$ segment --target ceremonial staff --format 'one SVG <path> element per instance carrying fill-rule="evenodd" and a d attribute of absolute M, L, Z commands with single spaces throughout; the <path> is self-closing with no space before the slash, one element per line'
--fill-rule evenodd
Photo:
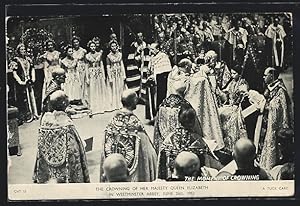
<path fill-rule="evenodd" d="M 239 80 L 240 80 L 244 73 L 245 68 L 247 61 L 249 57 L 249 50 L 248 52 L 249 46 L 247 46 L 246 53 L 244 56 L 242 67 L 241 76 L 240 74 Z"/>
<path fill-rule="evenodd" d="M 177 39 L 176 41 L 177 37 L 177 31 L 175 27 L 174 34 L 174 47 L 175 57 L 174 55 L 175 64 L 177 64 Z"/>
<path fill-rule="evenodd" d="M 24 44 L 24 38 L 22 38 L 24 34 L 24 20 L 20 20 L 21 28 L 21 43 Z"/>
<path fill-rule="evenodd" d="M 222 60 L 222 55 L 221 48 L 222 44 L 221 39 L 221 35 L 219 35 L 218 38 L 219 52 L 219 59 Z"/>
<path fill-rule="evenodd" d="M 254 55 L 253 56 L 252 38 L 250 38 L 250 40 L 248 44 L 246 49 L 246 53 L 244 57 L 244 60 L 242 65 L 242 69 L 241 73 L 240 78 L 243 76 L 245 69 L 246 64 L 249 57 L 250 55 L 251 57 L 255 68 L 255 70 L 257 66 L 256 63 Z"/>
<path fill-rule="evenodd" d="M 238 87 L 241 83 L 240 79 L 241 80 L 242 79 L 245 69 L 245 68 L 247 61 L 251 55 L 251 57 L 254 65 L 254 68 L 256 68 L 256 64 L 254 54 L 253 56 L 252 38 L 250 38 L 250 40 L 247 46 L 246 50 L 246 54 L 245 54 L 242 66 L 242 70 L 238 80 Z M 239 101 L 242 102 L 245 97 L 245 95 L 243 95 L 241 100 Z M 248 95 L 247 93 L 246 96 Z"/>

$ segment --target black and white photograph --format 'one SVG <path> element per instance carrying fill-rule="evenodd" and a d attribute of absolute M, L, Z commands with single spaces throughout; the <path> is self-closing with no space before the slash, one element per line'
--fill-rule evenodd
<path fill-rule="evenodd" d="M 8 195 L 11 200 L 60 199 L 178 198 L 191 197 L 260 196 L 293 196 L 295 188 L 294 85 L 293 12 L 214 12 L 184 13 L 145 13 L 99 15 L 15 16 L 6 16 L 6 60 L 8 184 Z"/>

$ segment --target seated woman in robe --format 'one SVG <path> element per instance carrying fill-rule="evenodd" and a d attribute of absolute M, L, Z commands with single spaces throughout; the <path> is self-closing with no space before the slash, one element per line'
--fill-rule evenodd
<path fill-rule="evenodd" d="M 34 183 L 48 183 L 52 182 L 61 183 L 89 183 L 90 181 L 86 156 L 84 147 L 80 137 L 72 121 L 68 116 L 65 111 L 69 103 L 68 98 L 62 90 L 54 91 L 50 96 L 50 105 L 54 112 L 46 112 L 42 118 L 39 130 L 38 149 L 33 178 Z"/>
<path fill-rule="evenodd" d="M 240 102 L 240 100 L 234 98 L 240 98 L 242 97 L 235 94 L 238 93 L 242 86 L 244 86 L 244 85 L 248 87 L 248 84 L 244 78 L 242 78 L 242 71 L 243 69 L 241 65 L 237 64 L 231 69 L 231 78 L 226 88 L 225 88 L 220 91 L 219 90 L 219 94 L 226 94 L 226 100 L 222 103 L 225 104 L 229 104 L 231 105 L 237 103 L 235 102 Z"/>
<path fill-rule="evenodd" d="M 226 98 L 224 102 L 225 104 L 218 109 L 220 117 L 220 121 L 223 133 L 224 141 L 225 145 L 224 150 L 228 155 L 231 155 L 233 147 L 236 141 L 240 138 L 248 138 L 245 122 L 242 113 L 242 107 L 241 105 L 245 98 L 248 91 L 248 85 L 246 81 L 242 79 L 240 75 L 241 67 L 235 66 L 231 71 L 232 79 L 228 86 L 224 92 L 222 92 L 226 94 Z"/>
<path fill-rule="evenodd" d="M 123 105 L 123 108 L 117 112 L 106 128 L 104 138 L 102 138 L 100 159 L 100 182 L 104 182 L 105 180 L 103 176 L 104 172 L 103 163 L 105 158 L 114 153 L 119 153 L 123 155 L 127 162 L 129 173 L 128 181 L 133 182 L 150 182 L 155 179 L 156 173 L 157 156 L 149 137 L 146 132 L 142 123 L 133 112 L 136 108 L 138 101 L 137 93 L 133 90 L 124 90 L 121 101 Z"/>

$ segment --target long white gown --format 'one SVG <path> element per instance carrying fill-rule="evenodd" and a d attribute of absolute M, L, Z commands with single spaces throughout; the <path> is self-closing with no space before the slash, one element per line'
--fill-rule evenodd
<path fill-rule="evenodd" d="M 118 52 L 114 53 L 110 52 L 107 56 L 107 70 L 108 76 L 111 81 L 108 81 L 108 85 L 109 97 L 111 101 L 110 104 L 110 108 L 109 106 L 108 111 L 112 111 L 118 109 L 122 107 L 121 101 L 121 97 L 122 93 L 126 88 L 124 81 L 126 78 L 125 68 L 122 59 L 122 53 Z"/>
<path fill-rule="evenodd" d="M 51 51 L 46 51 L 46 52 L 42 57 L 44 60 L 44 72 L 45 76 L 44 81 L 42 93 L 42 99 L 46 98 L 45 97 L 45 93 L 47 89 L 47 88 L 50 83 L 52 79 L 52 73 L 54 69 L 59 67 L 59 60 L 60 52 L 56 51 L 50 52 Z"/>
<path fill-rule="evenodd" d="M 87 97 L 89 108 L 90 110 L 92 115 L 102 113 L 107 109 L 107 87 L 105 79 L 104 67 L 102 59 L 102 51 L 98 52 L 93 53 L 95 54 L 89 53 L 86 56 L 87 67 L 86 71 L 87 93 L 88 99 Z"/>
<path fill-rule="evenodd" d="M 64 68 L 66 72 L 66 77 L 64 86 L 64 90 L 67 95 L 68 96 L 70 101 L 73 100 L 80 100 L 81 98 L 81 83 L 79 73 L 76 68 L 77 64 L 77 61 L 74 59 L 70 59 L 66 57 L 61 61 L 61 65 L 63 69 Z"/>
<path fill-rule="evenodd" d="M 86 69 L 85 56 L 87 52 L 86 49 L 84 49 L 81 47 L 80 46 L 78 50 L 74 49 L 73 52 L 73 58 L 77 60 L 77 62 L 76 69 L 79 74 L 80 82 L 82 83 L 80 88 L 81 96 L 79 99 L 85 100 L 87 91 L 85 87 L 87 85 L 83 82 L 85 82 L 85 73 L 86 73 L 85 69 Z"/>

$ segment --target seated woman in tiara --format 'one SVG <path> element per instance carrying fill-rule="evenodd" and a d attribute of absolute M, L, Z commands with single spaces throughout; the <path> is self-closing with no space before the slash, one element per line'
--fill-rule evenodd
<path fill-rule="evenodd" d="M 220 91 L 220 95 L 224 95 L 223 102 L 224 104 L 218 110 L 220 116 L 220 120 L 223 133 L 225 146 L 224 150 L 227 154 L 231 156 L 232 151 L 233 147 L 238 139 L 243 138 L 248 138 L 244 117 L 242 114 L 242 104 L 247 96 L 248 90 L 248 85 L 246 81 L 241 77 L 241 73 L 242 69 L 239 65 L 235 65 L 231 71 L 232 76 L 232 80 L 228 84 L 227 88 L 222 91 Z"/>

